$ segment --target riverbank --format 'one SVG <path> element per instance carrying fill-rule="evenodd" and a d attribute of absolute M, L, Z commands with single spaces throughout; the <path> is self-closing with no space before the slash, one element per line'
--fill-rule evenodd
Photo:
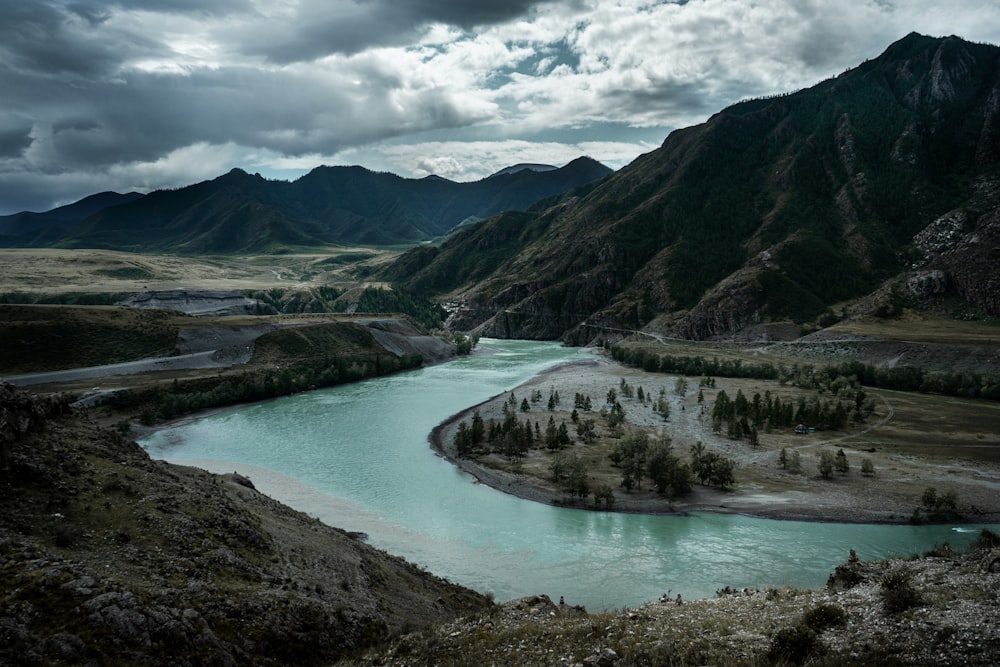
<path fill-rule="evenodd" d="M 858 523 L 910 523 L 926 489 L 933 486 L 938 494 L 955 493 L 962 523 L 1000 524 L 1000 467 L 985 461 L 964 461 L 922 456 L 900 449 L 894 440 L 878 447 L 880 429 L 906 430 L 905 417 L 882 395 L 878 409 L 868 422 L 849 431 L 798 436 L 784 433 L 762 434 L 758 448 L 712 432 L 708 415 L 716 392 L 724 387 L 731 397 L 740 389 L 749 395 L 768 384 L 758 380 L 718 379 L 716 388 L 702 390 L 704 402 L 699 404 L 697 379 L 690 379 L 682 396 L 672 391 L 677 376 L 649 373 L 619 365 L 598 351 L 591 358 L 559 365 L 512 389 L 516 402 L 539 392 L 545 397 L 558 392 L 561 407 L 550 411 L 542 400 L 518 416 L 544 425 L 550 416 L 570 424 L 573 397 L 580 393 L 602 403 L 609 389 L 621 387 L 621 382 L 653 392 L 665 387 L 672 407 L 669 422 L 632 400 L 625 400 L 627 427 L 670 435 L 675 453 L 685 461 L 691 445 L 701 441 L 707 449 L 733 459 L 737 466 L 735 487 L 727 492 L 695 484 L 692 494 L 671 502 L 644 484 L 629 492 L 620 487 L 613 467 L 591 473 L 592 486 L 604 483 L 614 489 L 613 511 L 645 514 L 728 513 L 771 519 Z M 478 410 L 485 421 L 503 419 L 504 404 L 510 400 L 510 390 L 460 412 L 438 425 L 429 436 L 432 449 L 483 484 L 514 496 L 551 505 L 594 510 L 593 498 L 580 501 L 563 492 L 549 477 L 549 454 L 542 449 L 533 449 L 516 465 L 497 454 L 489 454 L 474 459 L 458 456 L 453 439 L 460 424 Z M 850 473 L 823 480 L 816 470 L 820 452 L 842 449 L 853 463 Z M 795 474 L 781 467 L 779 459 L 781 449 L 800 452 L 801 472 Z M 873 461 L 875 475 L 863 475 L 859 470 L 862 457 Z M 575 441 L 569 450 L 585 457 L 588 446 Z M 600 419 L 595 413 L 586 417 Z"/>

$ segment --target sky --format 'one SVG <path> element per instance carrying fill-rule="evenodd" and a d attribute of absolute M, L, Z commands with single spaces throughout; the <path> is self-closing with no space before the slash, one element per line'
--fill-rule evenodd
<path fill-rule="evenodd" d="M 0 214 L 47 210 L 100 191 L 130 192 L 179 187 L 222 175 L 234 167 L 289 181 L 320 165 L 357 165 L 417 178 L 432 174 L 458 181 L 476 180 L 515 163 L 538 162 L 560 166 L 584 154 L 616 169 L 660 145 L 671 130 L 699 123 L 741 99 L 785 93 L 808 87 L 868 60 L 911 31 L 996 44 L 1000 39 L 1000 0 L 338 0 L 0 0 Z"/>

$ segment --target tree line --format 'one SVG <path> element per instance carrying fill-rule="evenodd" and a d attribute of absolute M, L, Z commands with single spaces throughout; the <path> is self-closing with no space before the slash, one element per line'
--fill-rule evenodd
<path fill-rule="evenodd" d="M 855 361 L 817 367 L 809 364 L 777 365 L 770 362 L 748 363 L 738 359 L 724 359 L 682 355 L 664 355 L 630 346 L 612 345 L 610 349 L 613 358 L 621 363 L 651 372 L 678 374 L 688 376 L 711 376 L 774 380 L 809 389 L 824 389 L 832 387 L 838 382 L 894 390 L 941 394 L 958 397 L 1000 400 L 1000 376 L 965 372 L 936 372 L 914 366 L 880 367 Z"/>
<path fill-rule="evenodd" d="M 399 356 L 389 354 L 376 354 L 350 357 L 339 355 L 293 363 L 278 369 L 253 370 L 236 374 L 182 381 L 175 379 L 170 385 L 144 390 L 130 390 L 116 393 L 110 403 L 118 408 L 142 407 L 140 419 L 145 424 L 153 424 L 159 419 L 170 419 L 201 410 L 268 399 L 297 392 L 357 381 L 419 367 L 423 362 L 423 357 L 417 353 Z"/>

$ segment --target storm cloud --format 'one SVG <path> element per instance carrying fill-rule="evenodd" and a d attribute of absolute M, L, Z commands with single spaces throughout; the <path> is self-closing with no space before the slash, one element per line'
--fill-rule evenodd
<path fill-rule="evenodd" d="M 514 162 L 563 163 L 584 153 L 617 168 L 657 146 L 672 129 L 696 123 L 741 98 L 784 93 L 808 86 L 871 58 L 911 31 L 989 42 L 1000 33 L 1000 0 L 972 0 L 947 5 L 931 0 L 840 2 L 833 0 L 691 0 L 685 3 L 644 0 L 410 0 L 220 0 L 0 1 L 0 214 L 52 208 L 101 190 L 140 191 L 185 185 L 239 167 L 272 177 L 293 178 L 317 165 L 353 163 L 412 177 L 434 173 L 457 180 L 477 179 Z"/>

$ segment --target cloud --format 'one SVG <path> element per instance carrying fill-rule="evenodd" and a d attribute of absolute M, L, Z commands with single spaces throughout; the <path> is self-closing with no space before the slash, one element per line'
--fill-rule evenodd
<path fill-rule="evenodd" d="M 620 168 L 642 153 L 655 149 L 657 144 L 644 142 L 583 141 L 577 142 L 531 141 L 513 139 L 496 141 L 442 141 L 381 146 L 373 152 L 378 154 L 380 163 L 390 171 L 405 172 L 417 177 L 433 174 L 458 181 L 477 180 L 488 176 L 505 167 L 520 163 L 538 163 L 562 166 L 576 158 L 587 155 L 613 168 Z M 338 156 L 348 162 L 352 152 L 348 151 Z"/>
<path fill-rule="evenodd" d="M 334 54 L 352 55 L 373 47 L 400 46 L 416 43 L 435 24 L 445 24 L 466 30 L 510 20 L 520 16 L 537 6 L 548 4 L 548 0 L 478 0 L 474 3 L 463 0 L 411 0 L 407 2 L 392 0 L 370 0 L 362 3 L 355 0 L 299 0 L 270 13 L 266 22 L 250 21 L 235 33 L 244 53 L 262 56 L 272 62 L 285 64 L 312 60 Z"/>
<path fill-rule="evenodd" d="M 124 0 L 0 0 L 0 215 L 25 206 L 38 210 L 101 190 L 177 186 L 204 177 L 203 167 L 254 166 L 292 177 L 322 162 L 347 161 L 418 176 L 434 170 L 455 179 L 477 178 L 515 162 L 563 163 L 599 144 L 609 151 L 591 156 L 617 167 L 661 141 L 672 129 L 697 123 L 739 99 L 793 91 L 837 74 L 881 53 L 890 43 L 913 31 L 991 42 L 1000 32 L 1000 0 L 971 0 L 947 4 L 934 0 L 883 1 L 786 0 L 483 0 L 268 0 L 150 0 L 141 4 Z"/>

